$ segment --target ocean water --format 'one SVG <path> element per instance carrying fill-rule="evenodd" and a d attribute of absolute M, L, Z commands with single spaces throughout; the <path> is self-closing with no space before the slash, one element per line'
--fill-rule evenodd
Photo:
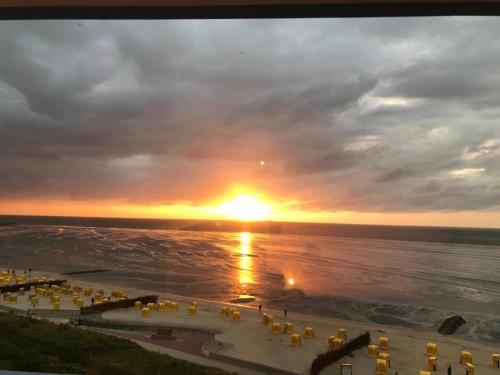
<path fill-rule="evenodd" d="M 242 294 L 254 295 L 265 306 L 299 312 L 414 327 L 435 328 L 447 317 L 455 313 L 461 313 L 468 322 L 457 334 L 484 341 L 500 342 L 500 247 L 484 245 L 290 234 L 263 234 L 247 232 L 216 232 L 46 225 L 0 225 L 0 265 L 17 269 L 32 268 L 58 272 L 104 269 L 110 272 L 83 274 L 79 278 L 156 291 L 223 301 L 228 301 Z"/>

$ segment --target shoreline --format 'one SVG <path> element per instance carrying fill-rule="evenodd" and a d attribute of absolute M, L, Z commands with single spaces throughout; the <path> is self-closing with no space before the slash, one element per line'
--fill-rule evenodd
<path fill-rule="evenodd" d="M 388 351 L 391 356 L 391 372 L 397 371 L 402 375 L 409 375 L 426 368 L 425 346 L 427 342 L 437 342 L 440 351 L 439 360 L 440 367 L 436 374 L 444 373 L 446 365 L 450 362 L 454 368 L 459 367 L 458 358 L 461 350 L 473 351 L 475 365 L 479 374 L 495 374 L 495 370 L 489 367 L 491 353 L 498 352 L 498 344 L 495 345 L 454 336 L 444 336 L 434 331 L 342 319 L 290 312 L 285 320 L 282 311 L 264 308 L 263 312 L 273 314 L 276 320 L 283 327 L 285 322 L 292 322 L 296 332 L 303 334 L 305 327 L 312 326 L 316 332 L 316 340 L 303 340 L 303 346 L 296 348 L 290 347 L 290 336 L 285 334 L 273 335 L 268 326 L 263 325 L 257 308 L 228 302 L 213 301 L 159 292 L 160 300 L 168 299 L 177 301 L 180 308 L 178 312 L 154 312 L 150 318 L 142 318 L 139 312 L 133 308 L 109 311 L 102 314 L 102 320 L 116 323 L 141 322 L 140 324 L 170 326 L 209 330 L 214 333 L 216 341 L 227 344 L 229 348 L 222 353 L 237 362 L 245 361 L 285 370 L 293 373 L 306 374 L 314 357 L 328 349 L 327 338 L 336 334 L 337 329 L 341 327 L 347 329 L 348 339 L 368 331 L 372 335 L 373 343 L 378 343 L 378 336 L 385 335 L 390 337 L 391 345 Z M 366 348 L 354 352 L 354 357 L 347 359 L 352 363 L 357 374 L 365 375 L 372 374 L 374 367 L 374 359 L 367 357 Z M 85 287 L 102 288 L 103 284 L 80 279 L 76 277 L 47 272 L 36 272 L 37 275 L 57 278 L 62 277 L 67 279 L 69 283 Z M 220 316 L 221 306 L 236 307 L 241 313 L 241 321 L 235 322 Z M 150 293 L 150 289 L 119 287 L 112 289 L 122 291 L 131 297 Z M 199 304 L 198 316 L 188 316 L 187 309 L 192 300 Z M 337 372 L 337 365 L 326 368 L 324 374 L 333 374 Z"/>

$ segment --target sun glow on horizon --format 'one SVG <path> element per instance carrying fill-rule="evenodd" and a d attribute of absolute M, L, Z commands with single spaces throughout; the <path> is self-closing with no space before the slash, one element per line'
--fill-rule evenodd
<path fill-rule="evenodd" d="M 257 197 L 246 194 L 239 194 L 231 200 L 223 202 L 219 209 L 220 212 L 226 215 L 239 220 L 245 220 L 256 221 L 269 219 L 272 213 L 272 208 L 270 204 L 260 202 Z"/>

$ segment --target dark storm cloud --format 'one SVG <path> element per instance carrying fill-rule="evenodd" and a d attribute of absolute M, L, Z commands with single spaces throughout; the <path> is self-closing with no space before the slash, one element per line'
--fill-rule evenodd
<path fill-rule="evenodd" d="M 144 203 L 187 201 L 201 204 L 220 195 L 231 184 L 250 185 L 280 197 L 306 202 L 304 208 L 371 211 L 484 210 L 500 207 L 500 65 L 500 24 L 496 18 L 448 18 L 411 19 L 123 22 L 82 21 L 83 28 L 71 21 L 47 22 L 0 22 L 0 198 L 116 199 Z"/>

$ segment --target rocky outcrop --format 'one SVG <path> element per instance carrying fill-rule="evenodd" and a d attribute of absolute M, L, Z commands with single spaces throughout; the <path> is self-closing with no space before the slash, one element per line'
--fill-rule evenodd
<path fill-rule="evenodd" d="M 444 335 L 449 335 L 454 334 L 459 327 L 466 323 L 466 322 L 462 316 L 458 315 L 454 315 L 446 319 L 441 325 L 438 329 L 438 332 Z"/>

